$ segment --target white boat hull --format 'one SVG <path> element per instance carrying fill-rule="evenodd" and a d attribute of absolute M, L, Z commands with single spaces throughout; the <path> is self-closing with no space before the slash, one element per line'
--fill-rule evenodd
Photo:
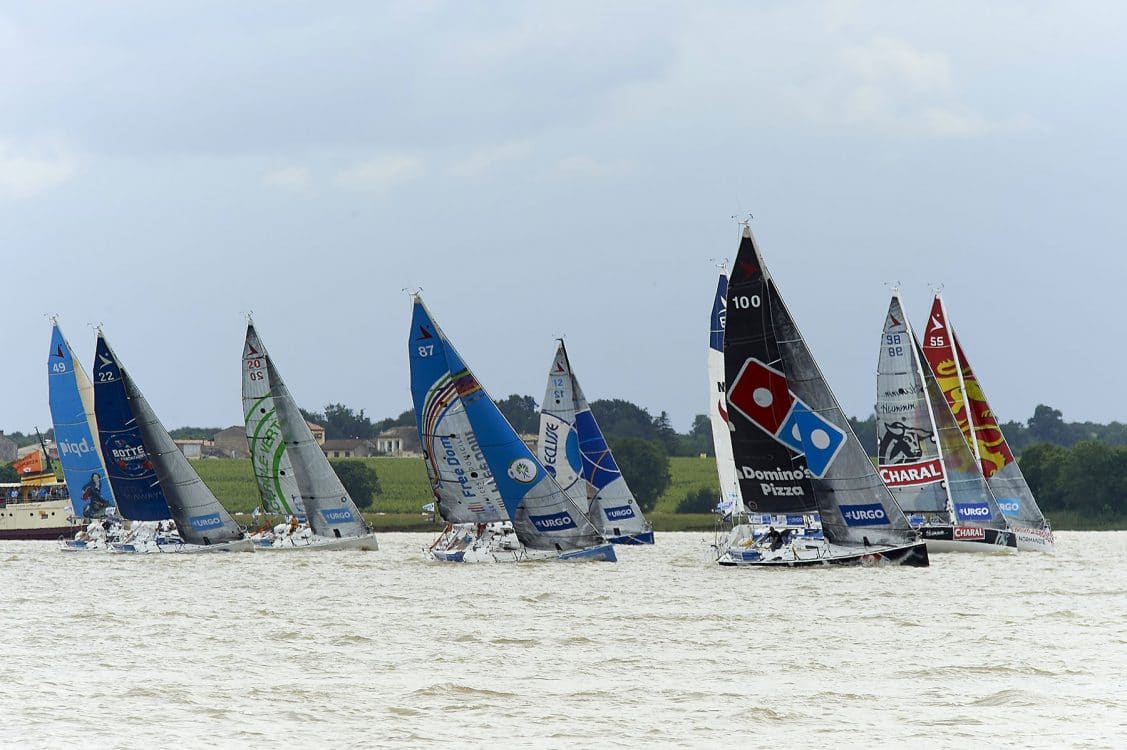
<path fill-rule="evenodd" d="M 312 550 L 324 551 L 347 550 L 375 551 L 379 549 L 374 533 L 356 537 L 329 538 L 314 535 L 287 537 L 281 538 L 267 544 L 259 543 L 255 545 L 256 551 L 269 552 L 278 552 Z"/>
<path fill-rule="evenodd" d="M 1055 538 L 1051 529 L 1015 528 L 1014 532 L 1016 536 L 1018 551 L 1033 551 L 1051 553 L 1055 553 Z"/>
<path fill-rule="evenodd" d="M 476 524 L 461 524 L 449 526 L 432 545 L 423 551 L 427 559 L 439 562 L 474 563 L 506 563 L 543 560 L 578 561 L 618 561 L 612 544 L 608 543 L 580 550 L 570 550 L 563 552 L 531 549 L 520 544 L 509 523 Z"/>
<path fill-rule="evenodd" d="M 773 551 L 761 543 L 744 547 L 735 546 L 722 553 L 716 562 L 723 566 L 782 568 L 829 566 L 862 566 L 866 567 L 896 565 L 926 567 L 929 563 L 927 545 L 921 541 L 899 546 L 875 545 L 865 547 L 837 545 L 822 539 L 800 539 Z"/>
<path fill-rule="evenodd" d="M 188 544 L 175 540 L 166 540 L 158 541 L 150 539 L 113 545 L 110 551 L 119 554 L 185 554 L 235 552 L 253 552 L 255 547 L 254 541 L 250 537 L 229 542 L 207 545 Z"/>

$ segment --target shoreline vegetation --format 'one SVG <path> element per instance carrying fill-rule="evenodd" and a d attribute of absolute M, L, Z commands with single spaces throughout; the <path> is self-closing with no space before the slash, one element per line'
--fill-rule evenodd
<path fill-rule="evenodd" d="M 422 458 L 373 457 L 353 460 L 362 461 L 376 470 L 382 489 L 369 507 L 363 509 L 365 517 L 376 531 L 439 531 L 443 525 L 440 518 L 431 524 L 421 508 L 433 499 Z M 709 513 L 676 513 L 676 508 L 689 492 L 707 488 L 718 495 L 718 483 L 714 459 L 707 457 L 670 457 L 672 481 L 647 516 L 656 531 L 691 531 L 710 532 L 715 529 L 717 517 Z M 258 493 L 249 459 L 200 459 L 193 462 L 193 466 L 222 503 L 242 522 L 250 523 L 249 515 L 258 504 Z M 1055 530 L 1112 530 L 1127 529 L 1127 517 L 1086 515 L 1075 512 L 1063 511 L 1047 514 Z"/>

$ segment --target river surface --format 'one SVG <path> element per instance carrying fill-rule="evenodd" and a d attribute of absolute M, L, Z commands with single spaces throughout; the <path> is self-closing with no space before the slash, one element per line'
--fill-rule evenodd
<path fill-rule="evenodd" d="M 935 555 L 930 569 L 724 570 L 707 560 L 708 534 L 665 533 L 653 548 L 619 548 L 620 563 L 445 565 L 422 561 L 423 534 L 383 534 L 380 552 L 123 556 L 60 553 L 51 542 L 0 542 L 0 747 L 623 747 L 961 747 L 1127 747 L 1127 532 L 1062 532 L 1057 555 Z"/>

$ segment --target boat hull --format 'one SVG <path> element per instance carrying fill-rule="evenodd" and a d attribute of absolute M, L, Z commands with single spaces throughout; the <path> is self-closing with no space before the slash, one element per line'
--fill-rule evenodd
<path fill-rule="evenodd" d="M 932 526 L 920 528 L 921 539 L 927 543 L 929 553 L 968 553 L 991 554 L 1014 554 L 1019 550 L 1016 535 L 1011 531 L 979 527 L 959 526 Z"/>
<path fill-rule="evenodd" d="M 67 536 L 73 536 L 76 531 L 81 529 L 83 525 L 67 525 L 38 528 L 18 529 L 8 529 L 0 530 L 0 540 L 55 540 Z"/>
<path fill-rule="evenodd" d="M 901 566 L 916 567 L 929 567 L 928 547 L 923 541 L 894 547 L 872 547 L 858 548 L 828 545 L 816 556 L 803 556 L 753 557 L 754 549 L 738 555 L 734 551 L 718 561 L 721 566 L 731 567 L 785 568 L 842 566 L 851 567 Z"/>
<path fill-rule="evenodd" d="M 132 542 L 113 545 L 110 551 L 119 554 L 185 554 L 208 553 L 241 552 L 253 552 L 255 548 L 254 540 L 247 538 L 229 542 L 206 545 L 188 544 L 176 541 L 164 541 L 158 542 L 151 540 L 143 542 Z"/>
<path fill-rule="evenodd" d="M 1055 538 L 1051 529 L 1015 528 L 1014 532 L 1017 540 L 1017 548 L 1021 551 L 1033 551 L 1051 553 L 1055 553 Z"/>
<path fill-rule="evenodd" d="M 605 544 L 579 550 L 564 552 L 559 554 L 558 559 L 561 561 L 591 561 L 614 562 L 618 560 L 612 543 L 609 542 Z"/>
<path fill-rule="evenodd" d="M 651 529 L 637 534 L 612 537 L 608 537 L 608 541 L 613 544 L 628 545 L 654 545 L 654 533 Z"/>
<path fill-rule="evenodd" d="M 356 537 L 331 538 L 314 536 L 304 537 L 297 541 L 292 542 L 288 539 L 283 539 L 280 543 L 262 544 L 260 539 L 255 545 L 256 551 L 271 552 L 302 551 L 306 550 L 327 551 L 346 550 L 377 551 L 379 547 L 374 534 L 368 534 Z"/>

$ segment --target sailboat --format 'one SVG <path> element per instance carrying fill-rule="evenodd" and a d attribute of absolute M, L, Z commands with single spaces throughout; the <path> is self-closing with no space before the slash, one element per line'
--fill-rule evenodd
<path fill-rule="evenodd" d="M 202 481 L 159 420 L 99 330 L 97 340 L 94 374 L 95 414 L 103 455 L 108 458 L 107 474 L 122 517 L 134 521 L 161 521 L 170 517 L 175 521 L 177 535 L 140 537 L 114 547 L 116 552 L 182 552 L 253 551 L 253 543 Z"/>
<path fill-rule="evenodd" d="M 877 375 L 876 425 L 878 438 L 878 471 L 913 527 L 918 528 L 930 552 L 1017 552 L 1017 542 L 972 453 L 925 358 L 904 312 L 900 292 L 894 289 L 882 333 Z"/>
<path fill-rule="evenodd" d="M 709 397 L 709 414 L 720 489 L 720 498 L 717 508 L 725 517 L 730 517 L 736 525 L 745 520 L 746 510 L 743 504 L 732 448 L 731 438 L 732 428 L 728 418 L 726 399 L 726 383 L 724 369 L 724 341 L 728 279 L 726 267 L 721 266 L 711 317 L 709 347 L 707 361 L 710 388 Z"/>
<path fill-rule="evenodd" d="M 48 358 L 49 403 L 53 424 L 55 441 L 69 494 L 73 517 L 88 522 L 88 527 L 80 530 L 74 538 L 63 540 L 63 548 L 72 551 L 103 550 L 120 537 L 121 525 L 116 513 L 112 489 L 107 479 L 94 414 L 94 391 L 89 378 L 80 366 L 57 321 L 53 319 L 51 343 Z"/>
<path fill-rule="evenodd" d="M 491 562 L 543 559 L 616 561 L 614 549 L 523 443 L 428 312 L 419 294 L 414 294 L 409 344 L 412 395 L 425 464 L 434 492 L 436 508 L 448 526 L 426 552 L 431 559 L 449 562 Z"/>
<path fill-rule="evenodd" d="M 1017 537 L 1018 550 L 1055 552 L 1055 541 L 1050 525 L 1040 510 L 999 425 L 997 418 L 988 403 L 981 385 L 972 371 L 954 330 L 950 325 L 942 295 L 936 293 L 930 313 L 923 348 L 924 353 L 966 440 L 972 449 L 983 474 Z"/>
<path fill-rule="evenodd" d="M 602 535 L 615 544 L 654 544 L 654 535 L 617 465 L 571 367 L 563 339 L 559 339 L 557 349 L 549 373 L 546 391 L 541 412 L 538 451 L 540 461 L 546 470 L 585 513 Z"/>
<path fill-rule="evenodd" d="M 746 223 L 729 284 L 724 349 L 727 408 L 732 428 L 731 438 L 743 502 L 750 513 L 820 514 L 822 533 L 796 536 L 771 529 L 767 535 L 739 538 L 739 529 L 733 530 L 732 543 L 720 549 L 719 564 L 761 567 L 791 567 L 824 565 L 928 565 L 927 549 L 894 500 L 857 439 L 805 343 L 758 251 L 750 227 Z"/>
<path fill-rule="evenodd" d="M 267 380 L 264 350 L 253 328 L 253 323 L 248 320 L 248 329 L 244 346 L 242 368 L 242 399 L 245 428 L 251 462 L 261 500 L 261 507 L 267 520 L 284 521 L 307 521 L 292 463 L 288 453 L 270 386 Z M 279 523 L 274 532 L 268 532 L 260 538 L 271 544 L 278 535 L 296 531 L 289 523 Z"/>
<path fill-rule="evenodd" d="M 259 544 L 259 548 L 271 551 L 305 549 L 336 550 L 340 549 L 377 550 L 378 543 L 317 442 L 273 361 L 259 337 L 252 322 L 248 321 L 243 354 L 243 404 L 252 463 L 264 507 L 271 512 L 307 516 L 308 526 L 277 530 L 273 538 Z"/>

